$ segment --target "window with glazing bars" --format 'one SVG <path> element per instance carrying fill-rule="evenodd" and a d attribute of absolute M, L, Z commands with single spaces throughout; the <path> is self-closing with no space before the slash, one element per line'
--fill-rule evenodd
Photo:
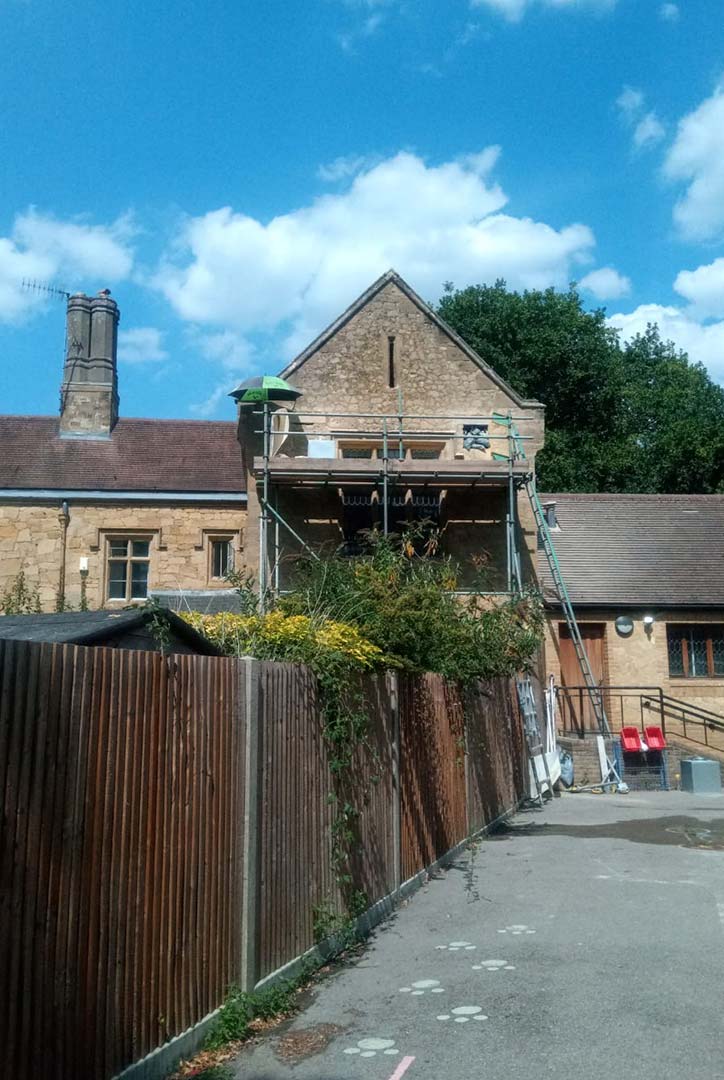
<path fill-rule="evenodd" d="M 223 579 L 233 570 L 234 558 L 233 544 L 230 538 L 218 538 L 211 541 L 210 552 L 210 576 L 214 579 Z"/>
<path fill-rule="evenodd" d="M 135 600 L 145 600 L 148 595 L 148 582 L 150 558 L 150 540 L 146 538 L 137 538 L 115 537 L 107 540 L 107 598 L 113 600 L 122 600 L 128 602 Z"/>
<path fill-rule="evenodd" d="M 716 624 L 688 624 L 676 625 L 668 624 L 667 629 L 667 640 L 670 676 L 698 678 L 724 677 L 724 626 Z"/>

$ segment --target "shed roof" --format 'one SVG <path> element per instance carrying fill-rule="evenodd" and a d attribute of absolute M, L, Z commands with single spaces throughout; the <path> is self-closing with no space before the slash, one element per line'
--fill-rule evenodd
<path fill-rule="evenodd" d="M 688 607 L 724 607 L 724 495 L 576 494 L 540 494 L 541 501 L 555 502 L 557 526 L 552 535 L 566 586 L 574 605 Z M 539 575 L 547 599 L 554 595 L 551 578 L 542 551 L 538 551 Z"/>
<path fill-rule="evenodd" d="M 135 608 L 121 611 L 70 612 L 46 614 L 0 615 L 0 638 L 5 639 L 63 644 L 100 645 L 110 641 L 116 636 L 146 625 L 154 618 L 160 617 L 166 620 L 173 637 L 182 641 L 195 652 L 205 655 L 220 655 L 220 650 L 208 639 L 171 611 L 145 608 Z"/>
<path fill-rule="evenodd" d="M 237 494 L 246 490 L 245 475 L 235 422 L 120 418 L 109 438 L 60 437 L 58 419 L 54 417 L 0 415 L 0 489 L 141 491 L 219 493 Z"/>

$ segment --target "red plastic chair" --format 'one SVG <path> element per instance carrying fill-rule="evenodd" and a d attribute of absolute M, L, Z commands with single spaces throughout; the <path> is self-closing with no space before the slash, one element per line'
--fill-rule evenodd
<path fill-rule="evenodd" d="M 656 726 L 645 727 L 645 740 L 650 750 L 662 750 L 666 748 L 666 741 L 662 729 Z"/>
<path fill-rule="evenodd" d="M 642 752 L 642 747 L 639 732 L 637 728 L 632 726 L 622 727 L 620 734 L 621 747 L 624 752 Z"/>

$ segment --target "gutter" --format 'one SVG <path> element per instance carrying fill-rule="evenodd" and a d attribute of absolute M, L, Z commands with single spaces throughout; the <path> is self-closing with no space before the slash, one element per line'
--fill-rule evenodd
<path fill-rule="evenodd" d="M 162 502 L 247 503 L 247 494 L 235 491 L 226 492 L 150 491 L 117 490 L 113 491 L 98 489 L 46 489 L 0 488 L 0 500 L 36 500 L 91 502 Z"/>

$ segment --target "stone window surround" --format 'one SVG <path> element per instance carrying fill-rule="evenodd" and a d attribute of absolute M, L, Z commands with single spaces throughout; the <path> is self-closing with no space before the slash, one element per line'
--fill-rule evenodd
<path fill-rule="evenodd" d="M 110 541 L 117 540 L 130 541 L 134 540 L 149 541 L 147 591 L 147 598 L 151 591 L 152 585 L 153 557 L 154 550 L 159 550 L 159 545 L 154 543 L 160 533 L 160 529 L 98 529 L 99 541 L 99 547 L 103 544 L 102 583 L 102 589 L 103 603 L 125 605 L 129 603 L 142 603 L 146 601 L 139 598 L 113 598 L 109 596 L 110 577 L 109 573 L 110 551 Z"/>
<path fill-rule="evenodd" d="M 238 562 L 238 558 L 243 551 L 243 529 L 235 530 L 221 527 L 217 528 L 205 527 L 200 530 L 197 542 L 194 547 L 198 551 L 207 550 L 207 584 L 216 584 L 223 579 L 212 576 L 212 542 L 217 541 L 228 541 L 232 547 L 232 569 Z"/>

